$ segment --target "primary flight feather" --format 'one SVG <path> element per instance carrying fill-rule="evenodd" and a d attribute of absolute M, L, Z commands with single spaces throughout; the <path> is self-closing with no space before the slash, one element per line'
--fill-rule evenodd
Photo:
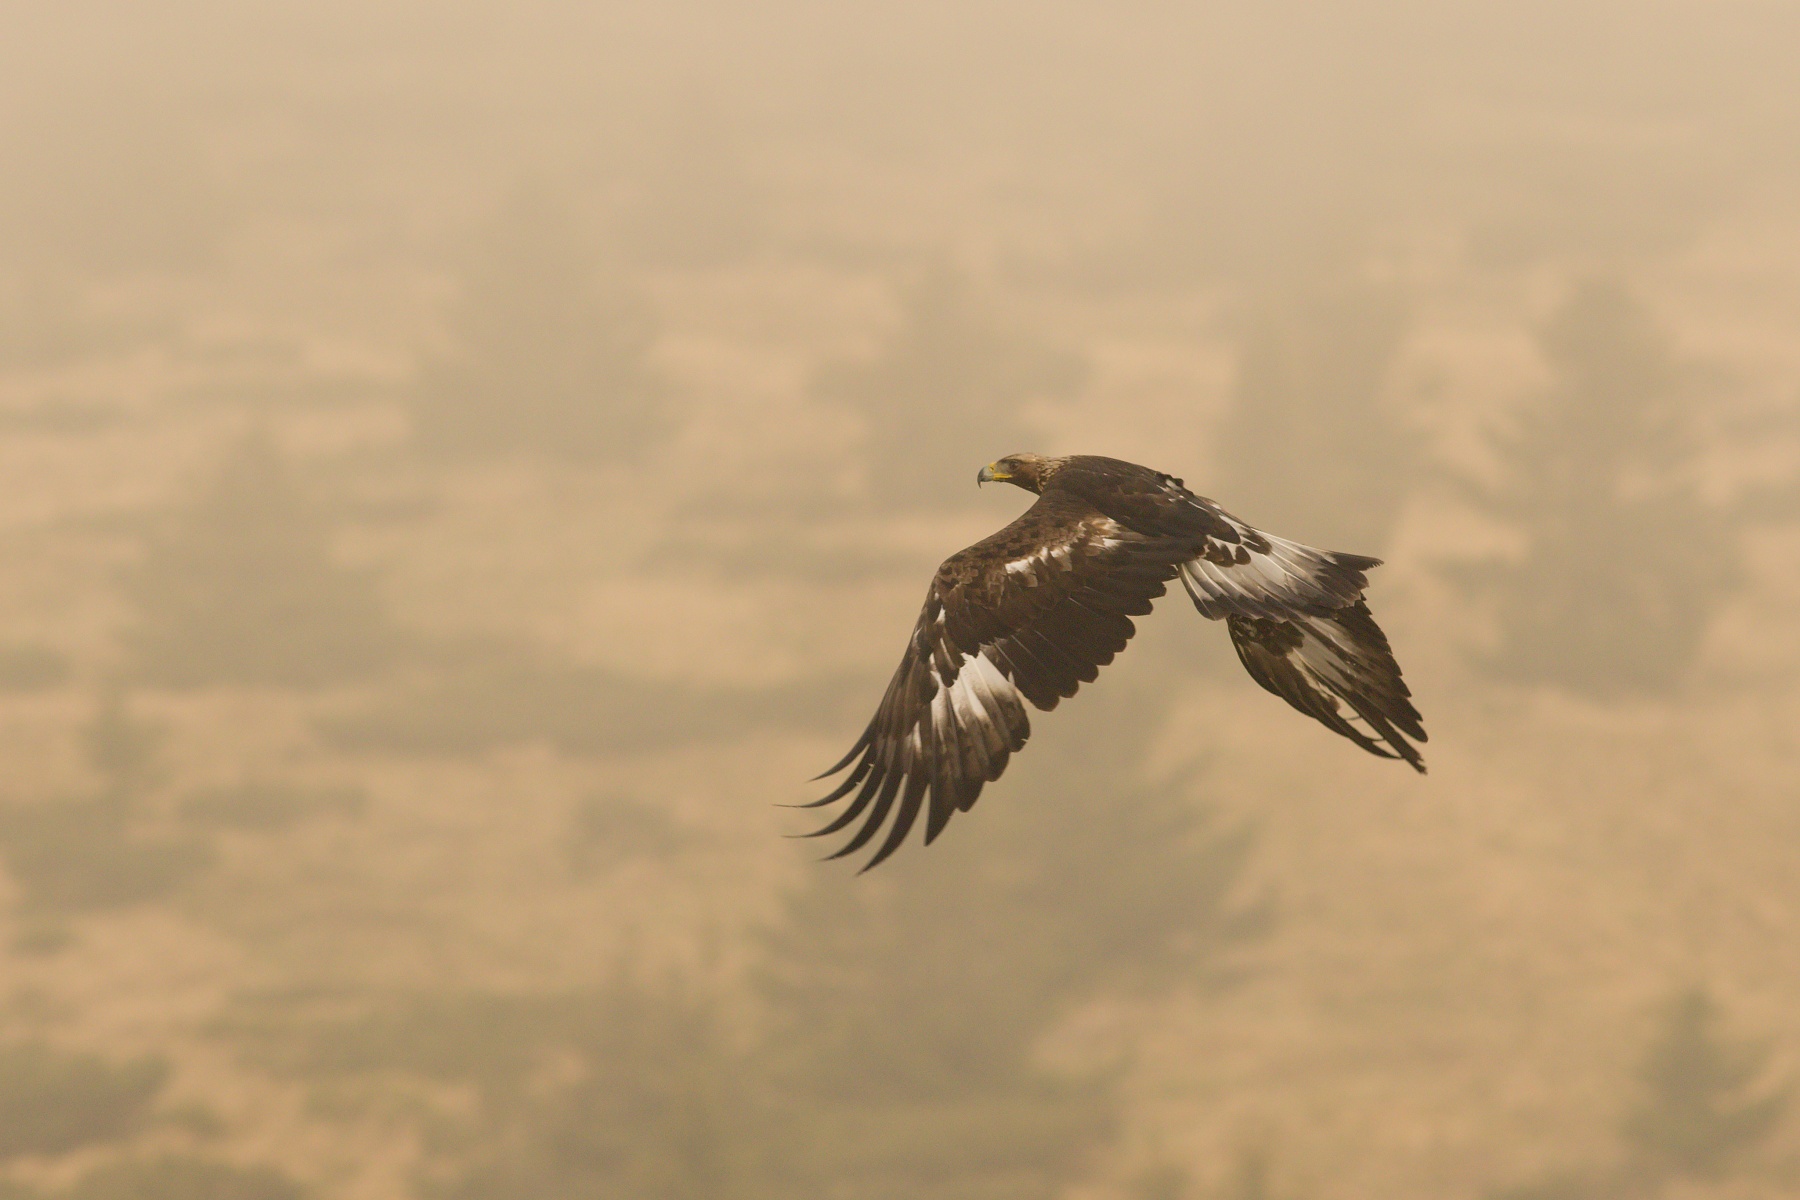
<path fill-rule="evenodd" d="M 861 822 L 834 858 L 853 854 L 887 831 L 864 871 L 892 855 L 924 812 L 926 844 L 934 840 L 955 812 L 969 810 L 986 783 L 996 780 L 1030 734 L 1026 704 L 1049 711 L 1113 659 L 1172 579 L 1178 578 L 1203 616 L 1225 620 L 1240 659 L 1257 683 L 1374 755 L 1404 760 L 1421 773 L 1426 769 L 1415 743 L 1428 740 L 1386 638 L 1361 598 L 1375 558 L 1318 550 L 1256 530 L 1167 474 L 1108 457 L 1015 454 L 982 468 L 977 482 L 1004 481 L 1038 494 L 1038 501 L 1008 527 L 945 560 L 935 575 L 906 652 L 867 729 L 845 757 L 820 777 L 849 772 L 830 794 L 806 807 L 850 801 L 830 823 L 806 836 L 827 836 Z"/>

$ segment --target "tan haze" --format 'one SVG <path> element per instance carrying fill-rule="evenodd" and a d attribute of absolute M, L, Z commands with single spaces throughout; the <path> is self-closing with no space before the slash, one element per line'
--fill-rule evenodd
<path fill-rule="evenodd" d="M 1800 1191 L 1800 810 L 1800 8 L 1773 0 L 1066 0 L 93 2 L 12 5 L 0 36 L 0 1200 L 1773 1200 Z M 1176 474 L 1245 519 L 1298 541 L 1385 558 L 1369 593 L 1426 717 L 1428 777 L 1364 754 L 1261 691 L 1179 592 L 943 836 L 859 877 L 796 811 L 873 712 L 939 560 L 1010 521 L 1031 498 L 973 476 L 1012 451 L 1112 454 Z"/>

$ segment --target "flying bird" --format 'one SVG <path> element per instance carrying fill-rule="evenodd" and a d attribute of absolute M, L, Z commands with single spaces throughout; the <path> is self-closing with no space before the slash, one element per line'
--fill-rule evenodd
<path fill-rule="evenodd" d="M 904 656 L 870 723 L 847 755 L 818 778 L 849 772 L 828 796 L 800 807 L 817 808 L 850 798 L 847 808 L 806 837 L 830 835 L 862 822 L 833 859 L 855 853 L 888 829 L 863 871 L 881 863 L 901 845 L 923 810 L 926 845 L 936 839 L 955 812 L 970 810 L 985 784 L 997 780 L 1030 733 L 1026 704 L 1049 711 L 1118 655 L 1170 581 L 1178 578 L 1203 617 L 1225 621 L 1238 656 L 1255 682 L 1370 753 L 1426 769 L 1416 745 L 1428 739 L 1390 646 L 1362 599 L 1368 572 L 1380 559 L 1311 548 L 1256 529 L 1165 473 L 1107 457 L 1013 454 L 980 469 L 977 482 L 1008 482 L 1038 495 L 1037 502 L 1009 526 L 947 559 L 936 572 Z"/>

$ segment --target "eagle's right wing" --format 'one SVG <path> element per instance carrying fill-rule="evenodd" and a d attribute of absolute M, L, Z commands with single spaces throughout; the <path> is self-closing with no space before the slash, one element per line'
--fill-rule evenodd
<path fill-rule="evenodd" d="M 1148 613 L 1195 544 L 1136 532 L 1070 498 L 1053 494 L 1041 499 L 1009 527 L 946 560 L 937 572 L 901 663 L 869 725 L 847 755 L 824 775 L 851 769 L 832 793 L 808 807 L 827 805 L 855 794 L 842 814 L 809 836 L 830 835 L 861 819 L 861 826 L 833 858 L 854 853 L 872 840 L 892 815 L 892 826 L 864 871 L 886 859 L 902 843 L 929 797 L 925 842 L 933 841 L 955 811 L 970 809 L 985 783 L 996 780 L 1030 734 L 1025 702 L 1049 711 L 1112 660 L 1136 630 L 1130 617 Z"/>

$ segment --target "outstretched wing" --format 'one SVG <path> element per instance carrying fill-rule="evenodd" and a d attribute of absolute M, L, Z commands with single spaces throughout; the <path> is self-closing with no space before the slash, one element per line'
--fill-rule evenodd
<path fill-rule="evenodd" d="M 1368 572 L 1379 559 L 1316 549 L 1263 532 L 1186 489 L 1179 479 L 1111 460 L 1092 459 L 1071 480 L 1135 531 L 1193 542 L 1198 550 L 1179 565 L 1183 585 L 1203 616 L 1227 620 L 1240 659 L 1257 682 L 1298 709 L 1378 756 L 1403 759 L 1423 773 L 1423 759 L 1411 741 L 1426 742 L 1425 732 L 1387 640 L 1362 601 Z"/>
<path fill-rule="evenodd" d="M 1357 603 L 1367 585 L 1366 571 L 1380 563 L 1378 559 L 1319 550 L 1266 533 L 1233 516 L 1211 500 L 1188 490 L 1180 479 L 1127 462 L 1095 456 L 1075 457 L 1056 477 L 1057 486 L 1077 491 L 1103 512 L 1138 533 L 1190 543 L 1195 550 L 1180 568 L 1184 585 L 1203 615 L 1216 620 L 1233 613 L 1276 618 L 1300 612 L 1323 614 Z"/>
<path fill-rule="evenodd" d="M 1286 620 L 1232 613 L 1227 619 L 1234 646 L 1247 671 L 1261 686 L 1375 755 L 1403 759 L 1423 774 L 1426 769 L 1419 751 L 1407 739 L 1425 743 L 1427 736 L 1387 640 L 1360 599 L 1352 605 L 1323 615 L 1295 615 Z"/>
<path fill-rule="evenodd" d="M 1317 549 L 1261 531 L 1186 489 L 1180 480 L 1160 474 L 1132 475 L 1119 464 L 1102 468 L 1117 483 L 1108 509 L 1134 529 L 1167 537 L 1197 539 L 1199 550 L 1179 566 L 1183 585 L 1199 611 L 1211 619 L 1226 618 L 1241 661 L 1257 683 L 1373 754 L 1404 760 L 1422 773 L 1426 767 L 1412 741 L 1425 742 L 1427 736 L 1387 640 L 1362 601 L 1368 572 L 1380 559 Z"/>
<path fill-rule="evenodd" d="M 907 650 L 873 718 L 850 752 L 820 778 L 850 769 L 832 793 L 806 807 L 824 806 L 851 797 L 845 810 L 809 837 L 833 834 L 860 820 L 861 825 L 833 858 L 857 852 L 888 825 L 887 835 L 863 870 L 882 862 L 903 842 L 923 808 L 928 814 L 924 840 L 930 844 L 957 810 L 968 811 L 986 782 L 996 781 L 1030 734 L 1025 702 L 1047 711 L 1098 675 L 1136 632 L 1131 617 L 1148 613 L 1196 543 L 1139 534 L 1072 497 L 1054 493 L 1043 497 L 1009 527 L 946 560 L 934 577 Z"/>

